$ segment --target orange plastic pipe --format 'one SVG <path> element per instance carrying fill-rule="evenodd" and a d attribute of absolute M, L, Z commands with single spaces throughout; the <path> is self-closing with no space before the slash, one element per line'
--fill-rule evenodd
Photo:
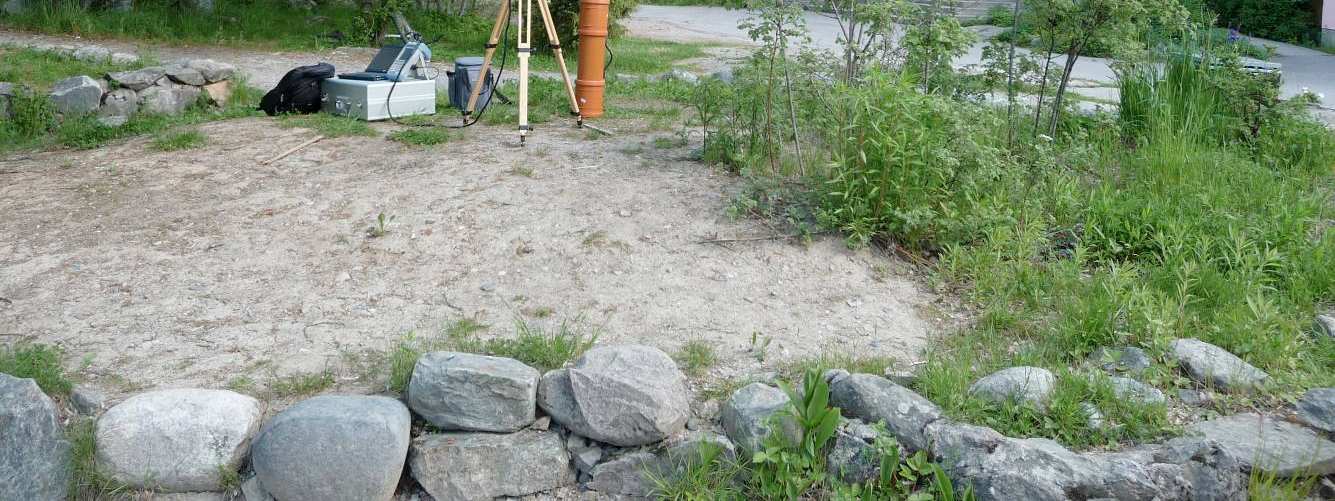
<path fill-rule="evenodd" d="M 608 35 L 608 19 L 610 0 L 580 0 L 578 72 L 576 82 L 576 95 L 582 117 L 593 118 L 602 116 L 604 112 L 604 68 L 605 42 Z"/>

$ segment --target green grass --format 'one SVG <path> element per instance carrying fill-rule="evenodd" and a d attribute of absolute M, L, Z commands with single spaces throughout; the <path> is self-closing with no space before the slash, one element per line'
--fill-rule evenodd
<path fill-rule="evenodd" d="M 27 49 L 0 47 L 0 82 L 8 82 L 21 83 L 40 93 L 47 93 L 55 82 L 71 77 L 86 75 L 98 80 L 108 73 L 137 69 L 144 66 L 144 63 L 126 64 L 114 64 L 109 61 L 86 61 L 52 52 Z"/>
<path fill-rule="evenodd" d="M 686 375 L 693 377 L 699 377 L 703 375 L 717 363 L 717 357 L 709 343 L 702 340 L 693 340 L 685 343 L 672 355 L 674 359 Z"/>
<path fill-rule="evenodd" d="M 316 373 L 301 373 L 275 378 L 270 384 L 268 390 L 269 396 L 273 398 L 288 398 L 312 395 L 333 387 L 335 382 L 333 374 L 329 370 Z"/>
<path fill-rule="evenodd" d="M 351 117 L 344 117 L 321 113 L 306 115 L 287 115 L 280 118 L 278 122 L 280 126 L 288 128 L 301 128 L 310 129 L 327 138 L 358 136 L 374 136 L 378 133 L 367 123 Z"/>
<path fill-rule="evenodd" d="M 71 390 L 73 385 L 61 365 L 61 351 L 53 346 L 41 344 L 17 344 L 10 346 L 0 345 L 0 372 L 16 377 L 34 379 L 40 388 L 49 395 L 57 397 L 67 396 Z"/>
<path fill-rule="evenodd" d="M 88 11 L 71 2 L 51 2 L 18 14 L 0 14 L 0 26 L 37 32 L 99 38 L 114 38 L 155 41 L 167 43 L 283 50 L 316 50 L 342 46 L 369 46 L 370 42 L 356 7 L 336 2 L 323 2 L 313 11 L 292 8 L 282 0 L 255 0 L 251 2 L 217 2 L 216 12 L 182 14 L 181 9 L 164 2 L 136 2 L 133 12 Z M 410 22 L 431 44 L 436 65 L 444 69 L 458 56 L 482 55 L 493 19 L 491 14 L 457 16 L 450 14 L 409 9 L 404 13 Z M 610 43 L 612 57 L 608 72 L 650 74 L 666 72 L 676 62 L 705 55 L 701 44 L 666 42 L 615 36 Z M 518 71 L 513 28 L 504 45 L 506 53 L 497 52 L 497 65 L 505 54 L 507 72 Z M 543 50 L 533 53 L 531 68 L 538 71 L 557 71 L 553 53 Z M 568 69 L 574 75 L 577 58 L 577 39 L 570 37 L 564 40 Z"/>
<path fill-rule="evenodd" d="M 480 339 L 477 334 L 487 331 L 490 327 L 471 319 L 465 318 L 447 325 L 439 334 L 421 335 L 411 332 L 403 336 L 391 350 L 388 385 L 389 390 L 401 393 L 405 392 L 418 358 L 425 353 L 435 351 L 450 351 L 481 354 L 515 359 L 544 372 L 561 367 L 577 358 L 594 345 L 599 333 L 579 319 L 563 321 L 552 330 L 517 318 L 514 325 L 515 337 Z"/>
<path fill-rule="evenodd" d="M 136 1 L 134 11 L 124 12 L 105 10 L 89 11 L 79 7 L 77 2 L 54 1 L 48 2 L 31 2 L 35 6 L 21 13 L 0 15 L 0 24 L 9 28 L 86 37 L 139 39 L 169 43 L 272 48 L 289 50 L 326 48 L 340 45 L 331 35 L 339 31 L 347 37 L 356 37 L 356 7 L 325 3 L 313 13 L 290 7 L 286 2 L 259 0 L 257 7 L 247 2 L 216 2 L 216 11 L 212 13 L 199 12 L 183 13 L 173 2 L 150 1 Z"/>
<path fill-rule="evenodd" d="M 251 395 L 256 395 L 256 383 L 251 377 L 242 375 L 229 379 L 225 387 L 229 390 L 239 393 Z"/>
<path fill-rule="evenodd" d="M 1140 346 L 1159 362 L 1138 379 L 1174 396 L 1174 389 L 1196 386 L 1167 361 L 1166 348 L 1173 339 L 1195 337 L 1221 346 L 1271 374 L 1272 382 L 1262 393 L 1223 398 L 1217 411 L 1280 407 L 1307 389 L 1335 385 L 1335 340 L 1313 335 L 1312 314 L 1335 306 L 1335 235 L 1325 222 L 1335 220 L 1335 135 L 1305 115 L 1301 103 L 1276 103 L 1262 81 L 1182 58 L 1151 73 L 1125 72 L 1120 117 L 1071 115 L 1051 139 L 1039 138 L 1027 119 L 1015 123 L 1013 145 L 1005 110 L 941 95 L 923 95 L 902 74 L 870 72 L 856 85 L 824 84 L 794 92 L 795 108 L 810 157 L 802 176 L 784 162 L 793 156 L 788 118 L 775 114 L 776 130 L 785 131 L 775 167 L 767 160 L 766 116 L 750 112 L 768 99 L 764 68 L 742 68 L 727 92 L 698 92 L 673 99 L 720 115 L 708 130 L 713 141 L 759 191 L 742 193 L 746 213 L 771 217 L 786 225 L 843 235 L 850 246 L 891 246 L 928 266 L 939 289 L 958 291 L 977 314 L 973 325 L 944 337 L 930 350 L 914 388 L 954 418 L 989 425 L 1008 435 L 1050 437 L 1077 449 L 1109 447 L 1158 439 L 1176 433 L 1165 406 L 1135 404 L 1116 397 L 1105 381 L 1089 370 L 1089 356 L 1100 347 Z M 967 395 L 971 384 L 996 370 L 1017 365 L 1043 366 L 1059 376 L 1047 410 L 990 403 Z M 1097 407 L 1108 424 L 1092 427 L 1081 405 Z M 806 366 L 858 365 L 855 361 L 815 361 Z M 781 85 L 772 99 L 787 101 Z M 799 65 L 793 79 L 808 79 Z"/>
<path fill-rule="evenodd" d="M 446 143 L 451 139 L 448 130 L 439 128 L 414 128 L 395 131 L 389 134 L 387 138 L 391 140 L 414 146 L 432 146 Z"/>
<path fill-rule="evenodd" d="M 207 136 L 197 130 L 183 130 L 181 131 L 167 131 L 159 134 L 150 142 L 149 146 L 152 150 L 167 152 L 178 151 L 199 148 L 207 144 L 208 140 Z"/>
<path fill-rule="evenodd" d="M 102 500 L 119 499 L 130 492 L 131 488 L 106 476 L 97 469 L 95 461 L 96 455 L 96 421 L 92 419 L 76 419 L 67 426 L 65 433 L 67 440 L 71 443 L 70 480 L 69 500 Z"/>

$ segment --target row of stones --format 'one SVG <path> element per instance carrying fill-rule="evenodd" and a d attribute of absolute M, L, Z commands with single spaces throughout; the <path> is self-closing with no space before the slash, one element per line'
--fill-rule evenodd
<path fill-rule="evenodd" d="M 979 500 L 1153 499 L 1229 500 L 1247 497 L 1247 472 L 1254 469 L 1284 477 L 1329 475 L 1335 472 L 1335 445 L 1318 431 L 1257 414 L 1237 415 L 1191 425 L 1185 437 L 1115 453 L 1075 453 L 1046 438 L 1019 439 L 1006 437 L 989 428 L 952 422 L 934 403 L 884 377 L 835 370 L 824 375 L 831 385 L 830 402 L 850 418 L 838 431 L 828 457 L 829 474 L 850 483 L 862 482 L 879 477 L 880 459 L 874 445 L 877 434 L 867 423 L 882 423 L 907 451 L 927 451 L 960 487 L 973 486 Z M 781 433 L 797 439 L 797 424 L 777 413 L 789 405 L 786 393 L 757 382 L 738 390 L 720 409 L 723 430 L 742 450 L 756 450 L 769 433 Z M 1335 409 L 1335 389 L 1314 390 L 1304 399 L 1321 407 L 1328 421 Z"/>
<path fill-rule="evenodd" d="M 237 472 L 248 458 L 255 475 L 242 486 L 248 500 L 387 500 L 393 496 L 405 465 L 424 490 L 437 500 L 476 499 L 524 495 L 574 484 L 582 471 L 586 484 L 613 492 L 637 489 L 622 486 L 622 477 L 641 470 L 627 470 L 621 456 L 649 453 L 657 458 L 684 457 L 701 441 L 727 443 L 719 436 L 683 433 L 690 407 L 684 377 L 669 356 L 650 347 L 627 345 L 594 347 L 570 367 L 540 375 L 537 370 L 511 359 L 447 352 L 424 354 L 415 367 L 406 405 L 398 399 L 375 396 L 320 396 L 296 403 L 262 424 L 265 407 L 254 398 L 224 390 L 194 389 L 162 390 L 135 395 L 107 410 L 96 422 L 96 466 L 103 475 L 134 488 L 173 493 L 221 491 L 230 472 Z M 68 476 L 69 444 L 63 439 L 54 404 L 30 381 L 0 375 L 0 441 L 18 446 L 0 451 L 0 464 L 17 474 L 0 476 L 0 499 L 64 499 Z M 412 407 L 433 431 L 412 438 Z M 548 416 L 536 420 L 539 406 Z"/>
<path fill-rule="evenodd" d="M 783 391 L 758 383 L 740 389 L 725 403 L 720 416 L 726 437 L 705 433 L 681 434 L 689 410 L 682 375 L 670 358 L 658 350 L 640 346 L 596 347 L 570 367 L 543 374 L 515 360 L 447 352 L 429 353 L 417 362 L 407 396 L 408 405 L 386 397 L 324 396 L 297 403 L 260 427 L 262 406 L 250 397 L 219 390 L 171 390 L 138 395 L 112 408 L 97 422 L 98 465 L 106 474 L 131 485 L 168 491 L 213 491 L 221 487 L 220 471 L 237 471 L 248 452 L 256 475 L 246 483 L 247 500 L 386 499 L 392 495 L 406 461 L 412 476 L 435 499 L 481 499 L 546 491 L 579 481 L 592 490 L 615 495 L 646 496 L 651 492 L 651 474 L 662 476 L 693 455 L 701 443 L 713 443 L 727 456 L 756 450 L 771 431 L 796 437 L 796 424 L 774 416 L 789 404 Z M 1085 497 L 1148 498 L 1157 491 L 1166 499 L 1229 499 L 1245 486 L 1244 468 L 1256 468 L 1279 475 L 1335 473 L 1335 446 L 1312 430 L 1257 415 L 1240 415 L 1194 425 L 1191 431 L 1201 435 L 1115 454 L 1075 454 L 1048 440 L 1007 438 L 992 430 L 950 422 L 932 402 L 885 378 L 831 371 L 831 401 L 852 418 L 840 430 L 829 458 L 831 473 L 853 483 L 872 478 L 880 464 L 872 447 L 876 434 L 866 423 L 881 423 L 909 450 L 928 450 L 958 482 L 978 486 L 981 499 L 1063 499 L 1072 492 Z M 61 440 L 53 406 L 29 380 L 25 392 L 0 391 L 4 409 L 47 409 L 43 415 L 0 418 L 0 423 L 26 423 L 0 428 L 6 443 L 25 444 L 1 459 L 14 466 L 28 487 L 0 485 L 0 495 L 25 499 L 59 499 L 68 445 Z M 1330 433 L 1335 390 L 1313 390 L 1310 407 L 1326 420 L 1322 431 Z M 438 431 L 411 440 L 409 407 Z M 1026 385 L 1005 394 L 1020 397 Z M 549 416 L 538 420 L 537 407 Z"/>
<path fill-rule="evenodd" d="M 235 66 L 206 59 L 179 61 L 170 65 L 149 67 L 131 71 L 109 73 L 103 80 L 84 75 L 67 78 L 54 84 L 48 96 L 56 111 L 66 117 L 94 114 L 103 126 L 121 126 L 138 113 L 179 115 L 205 95 L 211 104 L 225 104 L 232 90 L 230 80 L 235 74 Z M 0 83 L 0 115 L 8 115 L 8 101 L 23 89 L 14 83 Z"/>

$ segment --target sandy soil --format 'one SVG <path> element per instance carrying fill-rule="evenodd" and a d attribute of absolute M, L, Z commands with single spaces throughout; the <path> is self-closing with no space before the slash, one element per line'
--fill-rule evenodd
<path fill-rule="evenodd" d="M 601 343 L 641 342 L 671 351 L 687 340 L 702 339 L 713 345 L 723 361 L 713 377 L 763 370 L 752 351 L 752 333 L 771 338 L 764 366 L 815 354 L 824 349 L 914 359 L 936 328 L 940 299 L 919 289 L 908 267 L 873 250 L 849 251 L 838 239 L 821 239 L 808 246 L 779 240 L 703 245 L 700 240 L 773 234 L 758 222 L 726 215 L 739 179 L 684 159 L 691 146 L 656 150 L 650 140 L 666 132 L 631 132 L 600 140 L 558 124 L 540 128 L 521 149 L 510 127 L 474 127 L 446 145 L 423 149 L 372 137 L 328 139 L 266 167 L 260 161 L 315 135 L 309 130 L 280 128 L 273 119 L 253 118 L 204 125 L 208 146 L 175 154 L 150 151 L 145 137 L 91 151 L 36 153 L 0 161 L 0 287 L 0 341 L 28 340 L 58 344 L 83 376 L 116 395 L 143 387 L 222 386 L 236 376 L 250 377 L 261 385 L 274 375 L 331 370 L 347 381 L 358 378 L 352 355 L 381 353 L 408 331 L 434 331 L 453 319 L 473 316 L 493 326 L 486 335 L 511 335 L 513 319 L 527 315 L 540 325 L 577 317 L 602 330 Z M 366 231 L 380 213 L 394 216 L 387 235 L 372 239 Z M 611 121 L 607 125 L 626 132 L 636 124 Z M 546 319 L 533 318 L 545 307 L 555 312 Z"/>

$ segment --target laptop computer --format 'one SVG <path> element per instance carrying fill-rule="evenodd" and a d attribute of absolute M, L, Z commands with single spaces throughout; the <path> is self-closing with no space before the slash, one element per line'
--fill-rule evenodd
<path fill-rule="evenodd" d="M 381 48 L 364 72 L 359 72 L 339 74 L 339 78 L 343 79 L 377 81 L 388 79 L 388 72 L 403 51 L 405 45 L 388 45 Z"/>

